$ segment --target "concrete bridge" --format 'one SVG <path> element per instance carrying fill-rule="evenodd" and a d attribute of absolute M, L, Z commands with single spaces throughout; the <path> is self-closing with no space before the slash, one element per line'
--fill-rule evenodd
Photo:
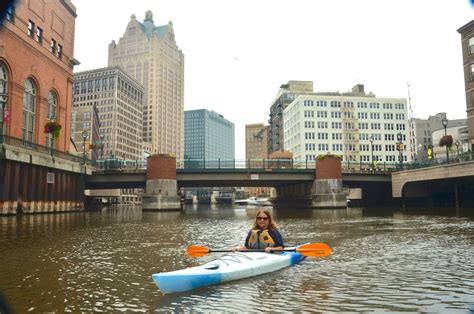
<path fill-rule="evenodd" d="M 274 169 L 270 171 L 263 169 L 207 169 L 177 169 L 176 174 L 178 187 L 275 187 L 285 186 L 303 183 L 304 184 L 312 184 L 315 179 L 315 169 Z M 96 171 L 90 176 L 86 176 L 85 189 L 106 189 L 129 188 L 145 188 L 146 184 L 146 169 L 132 169 L 128 170 L 106 170 Z M 349 184 L 357 182 L 366 183 L 391 183 L 391 175 L 387 172 L 372 173 L 361 171 L 347 171 L 343 173 L 343 181 Z"/>
<path fill-rule="evenodd" d="M 428 207 L 432 207 L 434 203 L 453 204 L 458 211 L 462 207 L 473 206 L 474 194 L 474 161 L 465 161 L 467 162 L 444 164 L 425 168 L 396 172 L 392 173 L 392 195 L 396 198 L 402 198 L 404 204 L 418 200 L 419 205 L 425 203 Z"/>

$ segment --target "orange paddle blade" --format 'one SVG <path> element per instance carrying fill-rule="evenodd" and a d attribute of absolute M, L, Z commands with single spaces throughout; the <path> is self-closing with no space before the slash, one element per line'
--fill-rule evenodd
<path fill-rule="evenodd" d="M 323 243 L 309 243 L 311 244 L 306 244 L 296 248 L 296 252 L 297 252 L 305 256 L 316 257 L 326 257 L 330 255 L 332 251 L 330 247 L 327 244 Z"/>
<path fill-rule="evenodd" d="M 209 248 L 201 246 L 189 246 L 187 249 L 187 255 L 194 258 L 201 257 L 206 255 L 210 252 Z"/>

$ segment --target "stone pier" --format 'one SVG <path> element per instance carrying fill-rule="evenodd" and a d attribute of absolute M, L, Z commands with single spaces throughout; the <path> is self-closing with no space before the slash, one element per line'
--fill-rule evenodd
<path fill-rule="evenodd" d="M 158 154 L 148 157 L 147 162 L 146 187 L 145 195 L 142 196 L 142 210 L 147 211 L 158 211 L 181 210 L 181 199 L 177 191 L 176 168 L 176 158 L 172 156 L 164 154 Z"/>
<path fill-rule="evenodd" d="M 347 208 L 347 197 L 342 188 L 342 173 L 341 160 L 338 156 L 330 155 L 325 155 L 323 156 L 318 156 L 318 160 L 316 162 L 316 179 L 313 184 L 312 193 L 312 208 Z"/>

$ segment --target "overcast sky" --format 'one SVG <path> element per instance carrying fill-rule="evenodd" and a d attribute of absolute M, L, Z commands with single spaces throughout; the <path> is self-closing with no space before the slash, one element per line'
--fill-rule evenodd
<path fill-rule="evenodd" d="M 202 109 L 214 110 L 235 124 L 236 140 L 236 158 L 245 158 L 245 123 L 268 123 L 269 108 L 281 85 L 291 80 L 306 80 L 313 81 L 315 91 L 349 91 L 356 83 L 364 84 L 366 92 L 372 92 L 381 97 L 408 97 L 407 82 L 410 86 L 411 104 L 414 117 L 424 119 L 439 112 L 447 112 L 448 119 L 466 118 L 466 110 L 462 61 L 461 38 L 457 30 L 474 18 L 474 10 L 469 0 L 212 0 L 72 0 L 77 9 L 75 56 L 81 63 L 74 71 L 82 71 L 107 66 L 108 43 L 122 37 L 133 13 L 141 23 L 147 10 L 153 11 L 155 26 L 173 22 L 177 44 L 185 56 L 185 110 Z"/>

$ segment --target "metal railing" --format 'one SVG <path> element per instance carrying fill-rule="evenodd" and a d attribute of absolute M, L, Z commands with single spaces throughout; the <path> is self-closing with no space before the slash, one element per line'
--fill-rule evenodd
<path fill-rule="evenodd" d="M 225 170 L 238 169 L 245 169 L 255 171 L 275 171 L 315 169 L 316 161 L 312 161 L 289 159 L 185 159 L 176 161 L 176 168 L 186 170 L 212 170 L 221 169 Z M 377 162 L 375 167 L 372 163 L 366 162 L 357 162 L 343 161 L 341 164 L 343 173 L 388 173 L 398 171 L 431 167 L 446 163 L 445 159 L 440 158 L 431 160 L 419 161 L 409 163 L 387 162 Z M 98 170 L 143 170 L 147 167 L 147 160 L 130 160 L 115 158 L 109 158 L 101 160 L 97 160 L 93 162 L 93 166 Z M 450 164 L 470 161 L 474 160 L 474 155 L 466 153 L 461 154 L 457 157 L 450 160 Z"/>
<path fill-rule="evenodd" d="M 211 169 L 241 169 L 267 171 L 275 171 L 315 169 L 316 161 L 290 159 L 185 159 L 176 161 L 176 169 L 198 170 Z M 122 171 L 125 170 L 144 170 L 147 166 L 147 160 L 129 160 L 117 158 L 108 158 L 97 160 L 91 160 L 83 155 L 76 155 L 68 153 L 21 139 L 4 135 L 0 135 L 0 144 L 3 144 L 43 154 L 47 154 L 53 158 L 59 158 L 82 164 L 86 164 L 95 167 L 97 171 L 112 170 Z M 446 158 L 442 157 L 408 163 L 388 162 L 377 162 L 375 167 L 371 162 L 360 162 L 342 161 L 341 165 L 344 173 L 387 173 L 398 171 L 431 167 L 446 164 Z M 449 164 L 468 162 L 474 160 L 474 153 L 470 152 L 451 154 Z"/>

